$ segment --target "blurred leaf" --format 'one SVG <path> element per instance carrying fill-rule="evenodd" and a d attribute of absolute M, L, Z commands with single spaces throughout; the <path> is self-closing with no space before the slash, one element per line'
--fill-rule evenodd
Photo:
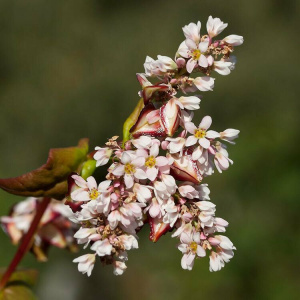
<path fill-rule="evenodd" d="M 9 283 L 18 282 L 22 282 L 27 285 L 32 286 L 36 283 L 38 274 L 37 270 L 31 269 L 27 269 L 29 270 L 19 270 L 14 272 L 11 276 L 8 282 Z M 5 271 L 5 269 L 0 269 L 0 280 Z"/>
<path fill-rule="evenodd" d="M 28 270 L 19 270 L 14 272 L 9 279 L 8 283 L 21 282 L 24 284 L 31 286 L 35 285 L 37 280 L 38 275 L 38 271 L 36 270 L 30 269 Z M 5 269 L 0 269 L 0 280 L 5 271 Z"/>
<path fill-rule="evenodd" d="M 15 178 L 4 179 L 0 179 L 0 187 L 4 190 L 12 194 L 24 196 L 45 197 L 51 197 L 57 199 L 63 199 L 68 190 L 67 179 L 69 174 L 76 171 L 78 172 L 81 167 L 82 163 L 86 160 L 88 151 L 88 139 L 81 139 L 77 147 L 73 147 L 53 149 L 50 150 L 46 164 L 35 170 Z"/>
<path fill-rule="evenodd" d="M 30 288 L 32 286 L 36 283 L 38 274 L 37 270 L 30 269 L 28 270 L 23 270 L 15 271 L 11 276 L 7 284 L 4 289 L 0 291 L 0 300 L 28 300 L 37 299 L 33 293 Z M 5 270 L 1 268 L 0 273 L 0 279 L 5 271 Z"/>
<path fill-rule="evenodd" d="M 33 300 L 37 299 L 37 298 L 30 289 L 25 285 L 10 285 L 6 287 L 5 287 L 3 291 L 0 292 L 0 300 Z"/>

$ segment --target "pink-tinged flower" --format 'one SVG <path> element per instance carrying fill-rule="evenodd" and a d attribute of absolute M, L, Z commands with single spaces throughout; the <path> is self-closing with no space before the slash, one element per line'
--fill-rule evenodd
<path fill-rule="evenodd" d="M 195 43 L 199 43 L 200 42 L 200 38 L 201 22 L 199 21 L 198 20 L 197 24 L 191 22 L 191 23 L 187 25 L 182 28 L 185 36 L 186 38 L 191 40 L 195 42 Z"/>
<path fill-rule="evenodd" d="M 132 235 L 124 234 L 119 236 L 118 235 L 118 239 L 121 243 L 125 250 L 138 249 L 138 242 L 136 238 Z"/>
<path fill-rule="evenodd" d="M 69 216 L 73 214 L 67 206 L 60 202 L 53 199 L 48 206 L 41 220 L 30 249 L 39 261 L 47 261 L 47 253 L 48 249 L 51 245 L 60 248 L 67 248 L 72 251 L 76 250 L 76 240 L 72 237 L 78 228 L 78 226 L 71 223 Z M 13 244 L 17 244 L 21 241 L 23 237 L 28 231 L 32 221 L 36 213 L 37 206 L 39 205 L 41 199 L 31 197 L 14 205 L 9 216 L 4 216 L 0 218 L 0 222 L 3 228 L 10 238 Z"/>
<path fill-rule="evenodd" d="M 211 77 L 205 76 L 201 76 L 203 77 L 198 77 L 193 80 L 193 84 L 201 91 L 212 91 L 214 87 L 214 81 L 215 79 Z"/>
<path fill-rule="evenodd" d="M 178 228 L 172 235 L 173 239 L 175 237 L 179 237 L 184 233 L 188 235 L 192 235 L 193 227 L 191 223 L 190 222 L 188 223 L 181 222 L 181 226 L 179 227 Z"/>
<path fill-rule="evenodd" d="M 203 184 L 199 185 L 196 185 L 195 188 L 197 190 L 199 197 L 200 200 L 210 200 L 209 193 L 210 195 L 210 191 L 208 187 L 208 184 Z"/>
<path fill-rule="evenodd" d="M 214 217 L 216 209 L 215 208 L 215 204 L 212 203 L 208 201 L 198 201 L 200 202 L 195 202 L 195 205 L 199 208 L 201 212 L 198 216 L 199 222 L 200 220 L 201 226 L 202 228 L 207 227 L 212 227 L 214 224 Z"/>
<path fill-rule="evenodd" d="M 166 137 L 166 141 L 169 141 L 167 148 L 171 154 L 178 153 L 180 153 L 181 156 L 185 145 L 186 139 L 182 137 L 172 138 L 168 137 L 167 139 Z"/>
<path fill-rule="evenodd" d="M 135 148 L 136 147 L 138 149 L 149 149 L 151 147 L 152 143 L 152 138 L 148 136 L 140 136 L 140 137 L 136 139 L 132 139 L 131 142 Z M 159 142 L 158 139 L 157 141 Z"/>
<path fill-rule="evenodd" d="M 75 237 L 77 240 L 78 244 L 85 244 L 84 248 L 86 248 L 91 241 L 95 241 L 100 239 L 102 235 L 98 234 L 97 233 L 97 228 L 95 227 L 89 228 L 85 228 L 81 227 L 74 235 L 74 239 Z"/>
<path fill-rule="evenodd" d="M 197 44 L 192 40 L 188 39 L 180 44 L 178 51 L 179 54 L 183 57 L 187 59 L 188 59 L 186 66 L 187 71 L 190 73 L 198 66 L 205 68 L 212 65 L 214 60 L 212 56 L 211 55 L 207 56 L 205 54 L 207 51 L 209 45 L 209 41 L 207 40 L 203 41 L 198 44 Z"/>
<path fill-rule="evenodd" d="M 133 157 L 126 152 L 123 152 L 121 159 L 121 163 L 120 163 L 116 166 L 112 172 L 115 176 L 120 176 L 118 177 L 124 176 L 124 181 L 127 188 L 131 188 L 132 187 L 134 183 L 134 179 L 138 180 L 142 179 L 146 179 L 147 177 L 146 173 L 141 168 L 145 163 L 145 158 L 141 157 L 137 157 L 133 156 Z"/>
<path fill-rule="evenodd" d="M 157 242 L 159 238 L 170 230 L 171 228 L 169 223 L 167 224 L 163 222 L 162 218 L 157 218 L 159 217 L 153 218 L 149 217 L 150 233 L 149 239 L 154 242 Z"/>
<path fill-rule="evenodd" d="M 192 270 L 194 263 L 195 258 L 198 257 L 204 257 L 206 254 L 205 250 L 202 248 L 201 243 L 200 234 L 199 232 L 195 232 L 191 234 L 186 234 L 188 233 L 183 232 L 180 237 L 181 244 L 177 248 L 184 254 L 181 261 L 181 265 L 183 269 Z"/>
<path fill-rule="evenodd" d="M 163 222 L 167 224 L 168 222 L 172 228 L 173 227 L 178 218 L 179 214 L 179 211 L 178 206 L 176 206 L 172 197 L 168 199 L 167 203 L 162 205 L 162 207 L 165 212 L 163 219 Z"/>
<path fill-rule="evenodd" d="M 166 134 L 169 136 L 173 136 L 177 129 L 179 125 L 180 119 L 180 109 L 175 100 L 171 99 L 164 105 L 160 108 L 160 114 L 161 124 L 162 124 Z"/>
<path fill-rule="evenodd" d="M 192 199 L 200 197 L 198 192 L 191 183 L 187 182 L 183 182 L 185 183 L 180 184 L 178 188 L 178 190 L 181 196 L 188 199 Z"/>
<path fill-rule="evenodd" d="M 114 269 L 113 274 L 117 276 L 122 275 L 127 268 L 126 264 L 124 262 L 120 261 L 114 261 L 113 264 Z"/>
<path fill-rule="evenodd" d="M 155 60 L 147 55 L 146 60 L 144 64 L 145 72 L 146 76 L 161 76 L 165 74 L 166 72 L 177 69 L 177 64 L 170 58 L 166 56 L 164 56 L 158 55 L 157 58 L 159 59 Z"/>
<path fill-rule="evenodd" d="M 229 168 L 230 164 L 233 164 L 233 161 L 228 157 L 229 155 L 226 149 L 225 150 L 225 145 L 219 142 L 217 142 L 214 148 L 212 147 L 209 149 L 211 154 L 215 155 L 214 156 L 214 163 L 219 173 L 222 173 L 223 170 L 227 170 Z"/>
<path fill-rule="evenodd" d="M 182 157 L 177 154 L 170 155 L 174 160 L 172 165 L 171 166 L 171 175 L 177 180 L 185 181 L 189 181 L 193 183 L 198 184 L 202 181 L 202 176 L 198 165 L 196 161 L 192 160 L 191 150 L 189 149 L 188 149 L 184 151 Z"/>
<path fill-rule="evenodd" d="M 186 146 L 190 146 L 194 145 L 198 142 L 202 147 L 206 149 L 210 147 L 210 143 L 209 139 L 213 139 L 218 137 L 221 135 L 215 131 L 211 130 L 207 131 L 207 129 L 211 126 L 212 120 L 210 116 L 205 116 L 200 123 L 198 128 L 191 122 L 185 124 L 186 130 L 193 135 L 188 137 L 186 141 Z"/>
<path fill-rule="evenodd" d="M 225 263 L 228 263 L 230 260 L 234 255 L 234 254 L 233 250 L 237 250 L 236 249 L 230 240 L 230 239 L 225 236 L 219 235 L 218 236 L 214 236 L 216 242 L 214 243 L 210 241 L 211 245 L 216 246 L 217 246 L 217 251 L 212 251 L 210 255 L 210 268 L 209 268 L 211 272 L 216 271 L 218 271 L 225 266 Z"/>
<path fill-rule="evenodd" d="M 112 248 L 113 248 L 108 239 L 104 239 L 103 241 L 97 241 L 91 246 L 91 250 L 95 251 L 96 252 L 98 256 L 103 257 L 101 256 L 111 255 Z"/>
<path fill-rule="evenodd" d="M 225 232 L 226 230 L 226 226 L 227 228 L 229 223 L 225 220 L 221 218 L 216 217 L 214 220 L 214 226 L 216 231 L 219 232 Z"/>
<path fill-rule="evenodd" d="M 137 199 L 140 203 L 145 203 L 149 201 L 152 196 L 151 190 L 147 187 L 143 185 L 136 183 L 135 183 L 133 187 L 133 191 L 136 195 Z"/>
<path fill-rule="evenodd" d="M 219 18 L 212 18 L 212 16 L 209 16 L 206 26 L 207 28 L 208 35 L 212 38 L 216 36 L 222 32 L 228 25 L 227 23 L 223 23 Z"/>
<path fill-rule="evenodd" d="M 161 218 L 162 216 L 162 207 L 158 201 L 156 197 L 153 197 L 149 205 L 144 209 L 144 213 L 148 212 L 151 218 Z"/>
<path fill-rule="evenodd" d="M 108 180 L 101 182 L 97 187 L 97 183 L 93 176 L 88 177 L 86 181 L 80 176 L 78 175 L 72 175 L 72 177 L 75 181 L 75 183 L 79 188 L 74 190 L 71 194 L 71 196 L 72 200 L 77 201 L 82 201 L 99 200 L 102 194 L 103 194 L 104 197 L 106 193 L 107 195 L 107 190 L 111 183 L 111 182 L 112 181 Z"/>
<path fill-rule="evenodd" d="M 78 263 L 78 271 L 82 273 L 83 274 L 87 274 L 87 276 L 90 276 L 94 267 L 95 261 L 95 254 L 85 254 L 73 260 L 74 263 Z"/>
<path fill-rule="evenodd" d="M 167 166 L 169 169 L 169 161 L 166 157 L 162 156 L 158 156 L 159 152 L 159 146 L 158 144 L 154 144 L 150 149 L 148 155 L 148 151 L 142 150 L 137 150 L 137 155 L 141 156 L 145 158 L 145 162 L 144 166 L 146 169 L 146 174 L 148 179 L 152 181 L 154 181 L 156 178 L 160 169 L 161 168 L 165 169 Z"/>
<path fill-rule="evenodd" d="M 222 75 L 226 75 L 230 74 L 232 69 L 234 65 L 234 63 L 233 62 L 221 59 L 220 61 L 215 61 L 213 65 L 213 69 L 218 73 Z"/>
<path fill-rule="evenodd" d="M 93 157 L 96 161 L 96 167 L 105 165 L 106 164 L 107 164 L 113 152 L 113 150 L 109 148 L 105 147 L 106 148 L 96 147 L 95 148 L 96 152 Z"/>
<path fill-rule="evenodd" d="M 199 106 L 201 100 L 198 97 L 194 96 L 190 96 L 186 97 L 182 96 L 175 101 L 181 109 L 194 110 L 196 110 L 200 108 L 200 104 Z"/>
<path fill-rule="evenodd" d="M 166 135 L 165 130 L 162 125 L 159 119 L 157 121 L 153 122 L 153 118 L 147 118 L 148 114 L 152 113 L 151 114 L 150 116 L 152 116 L 153 112 L 157 111 L 152 103 L 150 103 L 144 107 L 141 112 L 135 125 L 130 129 L 130 133 L 132 134 L 134 138 L 138 138 L 141 136 L 145 136 L 143 135 L 154 137 L 162 137 Z"/>
<path fill-rule="evenodd" d="M 134 234 L 137 227 L 143 225 L 142 218 L 142 212 L 141 208 L 142 204 L 140 203 L 135 203 L 131 202 L 133 203 L 123 203 L 123 205 L 110 212 L 107 218 L 107 220 L 109 223 L 111 230 L 115 229 L 118 225 L 126 231 L 126 232 Z"/>
<path fill-rule="evenodd" d="M 226 37 L 222 40 L 222 41 L 232 46 L 238 46 L 242 45 L 244 41 L 243 36 L 235 35 L 230 35 Z"/>
<path fill-rule="evenodd" d="M 240 132 L 239 130 L 233 129 L 226 129 L 225 131 L 221 132 L 220 133 L 220 139 L 221 139 L 228 142 L 232 144 L 234 144 L 236 143 L 232 141 L 237 138 L 238 138 L 238 136 Z"/>

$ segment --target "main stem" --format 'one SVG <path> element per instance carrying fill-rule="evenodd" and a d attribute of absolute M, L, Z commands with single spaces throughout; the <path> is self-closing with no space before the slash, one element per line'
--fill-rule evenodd
<path fill-rule="evenodd" d="M 1 279 L 0 284 L 0 290 L 1 290 L 5 287 L 11 276 L 22 259 L 31 246 L 32 239 L 37 229 L 41 219 L 47 207 L 51 200 L 51 198 L 45 197 L 38 205 L 36 213 L 28 231 L 25 235 L 14 257 L 6 271 Z"/>

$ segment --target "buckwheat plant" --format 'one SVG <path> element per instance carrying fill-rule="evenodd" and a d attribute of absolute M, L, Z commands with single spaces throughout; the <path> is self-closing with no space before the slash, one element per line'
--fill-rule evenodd
<path fill-rule="evenodd" d="M 200 35 L 201 23 L 191 23 L 183 27 L 185 39 L 180 45 L 175 55 L 175 59 L 165 56 L 157 55 L 157 61 L 147 56 L 144 64 L 145 72 L 136 74 L 142 88 L 139 94 L 142 98 L 132 116 L 125 122 L 123 142 L 117 136 L 111 137 L 104 147 L 96 147 L 94 157 L 97 167 L 108 165 L 106 180 L 99 183 L 91 176 L 84 180 L 80 175 L 72 175 L 73 183 L 70 198 L 73 203 L 80 203 L 80 208 L 74 214 L 72 220 L 81 226 L 74 236 L 79 243 L 90 249 L 89 253 L 75 259 L 80 272 L 90 275 L 97 259 L 106 264 L 113 264 L 115 275 L 122 275 L 126 268 L 127 251 L 138 248 L 137 234 L 145 223 L 149 223 L 151 228 L 150 239 L 155 242 L 166 232 L 173 232 L 172 237 L 179 240 L 178 248 L 183 254 L 181 265 L 183 269 L 192 270 L 195 259 L 210 255 L 210 271 L 218 271 L 233 257 L 235 248 L 231 241 L 223 234 L 229 222 L 215 216 L 216 206 L 210 201 L 208 184 L 202 183 L 205 177 L 213 174 L 215 168 L 221 173 L 233 163 L 228 154 L 225 143 L 234 144 L 233 140 L 238 137 L 239 131 L 235 129 L 227 129 L 221 132 L 211 130 L 212 120 L 211 116 L 204 116 L 198 126 L 193 123 L 193 111 L 200 109 L 200 98 L 191 93 L 212 91 L 215 79 L 210 75 L 214 72 L 227 76 L 234 69 L 236 60 L 231 54 L 236 46 L 243 44 L 243 36 L 230 35 L 222 39 L 215 38 L 228 26 L 219 19 L 210 17 L 207 22 L 207 34 Z"/>
<path fill-rule="evenodd" d="M 145 72 L 136 74 L 142 89 L 138 93 L 141 98 L 133 112 L 124 123 L 123 140 L 117 136 L 110 138 L 103 147 L 96 147 L 94 152 L 88 153 L 87 140 L 81 140 L 78 147 L 51 150 L 47 164 L 32 172 L 16 178 L 0 180 L 0 187 L 13 194 L 37 197 L 15 207 L 10 216 L 1 218 L 2 223 L 14 241 L 18 242 L 25 233 L 23 249 L 31 245 L 35 250 L 42 242 L 63 248 L 73 244 L 73 239 L 87 249 L 87 253 L 75 259 L 79 271 L 90 276 L 97 260 L 106 265 L 113 265 L 114 275 L 121 275 L 127 269 L 128 251 L 138 248 L 138 234 L 144 225 L 150 223 L 150 240 L 156 243 L 163 234 L 170 232 L 172 237 L 178 240 L 178 250 L 182 252 L 181 265 L 183 269 L 192 270 L 195 259 L 208 255 L 210 259 L 209 267 L 210 271 L 218 271 L 233 257 L 235 248 L 231 241 L 223 235 L 229 222 L 215 216 L 216 206 L 210 200 L 210 191 L 204 179 L 214 173 L 215 169 L 221 173 L 233 163 L 227 151 L 227 144 L 234 144 L 234 140 L 238 137 L 239 130 L 229 128 L 220 132 L 211 129 L 213 119 L 205 114 L 199 124 L 193 124 L 194 111 L 200 109 L 201 98 L 193 93 L 212 91 L 214 86 L 214 72 L 227 76 L 235 68 L 236 58 L 231 55 L 235 47 L 243 44 L 243 36 L 230 35 L 222 39 L 216 38 L 228 25 L 219 19 L 209 16 L 206 26 L 207 34 L 200 35 L 201 22 L 191 23 L 183 27 L 185 39 L 179 46 L 174 58 L 158 55 L 156 60 L 147 56 L 144 65 Z M 95 168 L 107 166 L 106 179 L 98 183 L 92 175 Z M 16 265 L 15 262 L 0 285 L 2 288 Z M 34 218 L 31 211 L 40 203 Z M 49 225 L 55 228 L 55 233 L 49 233 Z M 28 242 L 32 237 L 35 233 L 35 243 Z M 63 200 L 60 204 L 55 200 Z"/>

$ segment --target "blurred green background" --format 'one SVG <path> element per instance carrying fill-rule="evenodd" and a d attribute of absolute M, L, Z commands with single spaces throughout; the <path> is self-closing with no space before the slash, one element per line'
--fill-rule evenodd
<path fill-rule="evenodd" d="M 140 88 L 134 74 L 142 71 L 146 54 L 154 57 L 159 54 L 173 57 L 183 37 L 181 26 L 200 20 L 204 29 L 209 14 L 230 24 L 222 35 L 239 34 L 245 37 L 244 45 L 236 48 L 235 55 L 239 58 L 236 70 L 229 76 L 217 76 L 214 93 L 205 93 L 197 119 L 207 114 L 212 116 L 214 129 L 238 128 L 242 131 L 236 146 L 230 146 L 229 153 L 235 163 L 228 171 L 208 179 L 212 201 L 217 204 L 217 215 L 229 221 L 230 225 L 227 234 L 237 247 L 236 256 L 221 272 L 213 273 L 208 272 L 208 257 L 197 261 L 192 272 L 182 270 L 180 264 L 181 254 L 176 248 L 176 240 L 164 235 L 156 245 L 147 240 L 148 228 L 143 229 L 139 242 L 140 249 L 129 253 L 128 269 L 122 277 L 112 276 L 112 268 L 97 264 L 90 279 L 77 272 L 77 266 L 71 262 L 75 255 L 52 248 L 48 264 L 37 264 L 30 254 L 22 261 L 22 266 L 39 268 L 40 278 L 36 291 L 41 299 L 85 300 L 94 299 L 202 299 L 299 299 L 300 274 L 299 183 L 299 95 L 299 69 L 297 64 L 299 48 L 299 1 L 271 0 L 159 1 L 75 0 L 0 0 L 0 178 L 13 177 L 34 169 L 45 162 L 49 148 L 76 145 L 80 137 L 90 137 L 91 147 L 105 143 L 107 138 L 121 133 L 122 123 L 131 111 L 138 99 L 137 93 Z M 8 238 L 1 231 L 0 266 L 7 266 L 16 248 L 10 245 Z M 0 191 L 0 211 L 3 216 L 19 198 Z"/>

